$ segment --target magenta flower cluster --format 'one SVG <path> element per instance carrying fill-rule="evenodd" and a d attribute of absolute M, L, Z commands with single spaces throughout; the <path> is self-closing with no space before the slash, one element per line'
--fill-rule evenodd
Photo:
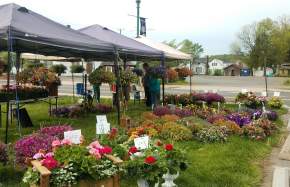
<path fill-rule="evenodd" d="M 7 145 L 1 142 L 0 143 L 0 163 L 6 163 L 8 160 Z"/>
<path fill-rule="evenodd" d="M 65 131 L 69 131 L 73 130 L 71 126 L 69 125 L 55 125 L 57 126 L 52 126 L 41 128 L 39 132 L 41 134 L 45 134 L 51 136 L 59 138 L 57 139 L 61 139 L 65 138 L 63 136 Z"/>
<path fill-rule="evenodd" d="M 168 114 L 174 114 L 180 117 L 185 117 L 190 116 L 194 113 L 189 109 L 185 108 L 180 109 L 182 108 L 176 108 L 173 110 L 169 110 L 171 109 L 167 106 L 159 106 L 155 107 L 155 108 L 153 112 L 154 114 L 160 117 L 161 116 Z"/>

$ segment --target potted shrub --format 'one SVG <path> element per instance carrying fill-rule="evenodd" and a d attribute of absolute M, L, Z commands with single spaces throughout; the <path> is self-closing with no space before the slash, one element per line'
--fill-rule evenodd
<path fill-rule="evenodd" d="M 113 151 L 110 147 L 100 145 L 98 141 L 92 142 L 89 146 L 75 145 L 67 139 L 59 140 L 57 139 L 52 142 L 53 152 L 45 152 L 41 150 L 33 156 L 32 165 L 36 170 L 29 168 L 24 175 L 23 181 L 33 186 L 45 187 L 50 185 L 53 186 L 70 186 L 77 185 L 83 187 L 89 186 L 106 187 L 115 187 L 119 186 L 119 178 L 117 176 L 122 169 L 118 166 L 123 161 L 109 154 Z"/>
<path fill-rule="evenodd" d="M 61 76 L 61 74 L 65 73 L 65 72 L 67 69 L 67 67 L 62 64 L 56 64 L 58 65 L 53 65 L 48 69 L 51 71 L 55 73 L 59 76 Z"/>

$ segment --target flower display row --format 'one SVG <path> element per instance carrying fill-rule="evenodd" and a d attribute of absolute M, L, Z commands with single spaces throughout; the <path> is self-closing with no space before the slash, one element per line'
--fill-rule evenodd
<path fill-rule="evenodd" d="M 48 97 L 48 90 L 42 87 L 30 86 L 12 86 L 9 88 L 9 92 L 8 89 L 5 87 L 4 86 L 1 90 L 0 88 L 0 102 L 4 102 L 10 100 L 16 100 L 16 88 L 17 90 L 17 95 L 19 100 L 24 100 L 33 99 L 44 98 Z"/>
<path fill-rule="evenodd" d="M 198 102 L 206 102 L 207 104 L 211 104 L 215 102 L 219 102 L 221 103 L 225 102 L 225 101 L 224 97 L 216 93 L 190 93 L 192 94 L 188 94 L 174 95 L 176 94 L 169 95 L 165 95 L 165 101 L 163 101 L 167 104 L 173 104 L 177 105 L 181 104 L 182 106 L 186 106 L 191 104 L 195 104 Z"/>

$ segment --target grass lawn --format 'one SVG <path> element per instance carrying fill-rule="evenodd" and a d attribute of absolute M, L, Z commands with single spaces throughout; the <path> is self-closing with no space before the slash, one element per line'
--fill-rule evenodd
<path fill-rule="evenodd" d="M 219 186 L 223 187 L 228 186 L 259 186 L 262 179 L 262 160 L 268 156 L 272 148 L 280 139 L 282 133 L 278 133 L 262 141 L 255 141 L 240 137 L 234 136 L 230 137 L 228 143 L 222 143 L 204 144 L 194 140 L 186 142 L 175 143 L 180 147 L 186 151 L 190 164 L 187 170 L 175 181 L 181 187 L 186 186 L 190 187 L 199 186 Z M 96 121 L 95 114 L 88 115 L 80 119 L 54 118 L 48 117 L 48 105 L 44 103 L 34 103 L 25 106 L 34 124 L 34 128 L 26 128 L 21 130 L 22 135 L 28 134 L 39 129 L 40 125 L 46 123 L 53 124 L 64 123 L 71 124 L 75 129 L 82 128 L 82 133 L 86 139 L 91 140 L 95 138 L 95 125 Z M 19 169 L 13 170 L 11 164 L 5 167 L 0 166 L 0 182 L 5 186 L 25 186 L 20 183 L 23 172 Z M 136 119 L 140 118 L 141 113 L 146 110 L 145 106 L 130 103 L 129 110 L 126 114 Z M 14 142 L 20 138 L 19 131 L 13 124 L 9 129 L 9 142 Z M 114 125 L 116 124 L 116 118 L 117 114 L 115 112 L 107 115 L 109 122 Z M 59 100 L 59 105 L 63 105 L 71 103 L 71 99 L 67 97 Z M 122 180 L 122 186 L 136 186 L 136 182 Z M 5 133 L 5 127 L 0 128 L 0 138 L 4 141 Z M 278 114 L 283 114 L 287 112 L 285 109 L 280 109 Z M 276 123 L 281 127 L 283 124 L 280 119 Z M 229 108 L 236 108 L 236 105 L 228 105 Z M 110 102 L 108 99 L 102 102 Z"/>
<path fill-rule="evenodd" d="M 188 84 L 190 83 L 185 80 L 177 80 L 173 82 L 169 82 L 165 84 L 167 85 L 190 85 Z"/>

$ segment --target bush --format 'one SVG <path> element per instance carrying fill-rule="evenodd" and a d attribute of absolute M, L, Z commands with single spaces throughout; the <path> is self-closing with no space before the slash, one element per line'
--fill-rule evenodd
<path fill-rule="evenodd" d="M 169 82 L 173 82 L 177 80 L 178 80 L 178 75 L 177 71 L 176 71 L 173 69 L 170 68 L 166 70 L 166 74 Z"/>
<path fill-rule="evenodd" d="M 219 69 L 215 69 L 217 70 L 214 70 L 213 75 L 216 76 L 223 76 L 223 71 Z"/>
<path fill-rule="evenodd" d="M 96 108 L 96 111 L 102 113 L 102 114 L 106 114 L 112 112 L 113 111 L 113 107 L 109 105 L 103 104 L 97 104 L 95 108 Z"/>
<path fill-rule="evenodd" d="M 67 69 L 67 67 L 62 64 L 56 64 L 58 65 L 53 65 L 50 67 L 50 71 L 54 72 L 55 73 L 59 75 L 57 76 L 59 76 L 64 73 L 65 73 L 65 72 Z"/>
<path fill-rule="evenodd" d="M 2 163 L 6 164 L 8 161 L 8 160 L 7 145 L 1 142 L 0 143 L 0 163 Z"/>
<path fill-rule="evenodd" d="M 283 104 L 282 100 L 278 97 L 271 97 L 268 101 L 267 103 L 269 107 L 279 109 L 281 108 Z"/>
<path fill-rule="evenodd" d="M 159 133 L 160 138 L 165 139 L 176 141 L 181 141 L 188 140 L 192 139 L 192 132 L 186 127 L 182 125 L 172 122 L 166 122 L 162 127 L 160 134 Z"/>
<path fill-rule="evenodd" d="M 14 148 L 16 155 L 16 162 L 19 164 L 25 164 L 25 160 L 28 158 L 32 158 L 35 154 L 39 152 L 40 149 L 45 151 L 46 152 L 51 152 L 52 150 L 52 143 L 55 138 L 52 136 L 51 136 L 44 134 L 32 134 L 21 139 L 16 142 Z"/>
<path fill-rule="evenodd" d="M 59 139 L 63 139 L 64 137 L 64 132 L 73 130 L 73 128 L 69 125 L 55 125 L 57 126 L 52 126 L 41 128 L 39 131 L 40 134 L 42 134 L 55 137 Z"/>
<path fill-rule="evenodd" d="M 72 66 L 71 64 L 70 71 L 71 69 L 71 73 L 83 73 L 85 69 L 84 68 L 82 65 L 73 64 Z"/>
<path fill-rule="evenodd" d="M 111 71 L 107 71 L 103 68 L 99 68 L 97 69 L 96 69 L 90 74 L 88 79 L 90 83 L 90 84 L 95 85 L 99 84 L 104 83 L 112 84 L 115 80 L 115 75 Z"/>
<path fill-rule="evenodd" d="M 177 71 L 179 79 L 180 78 L 184 78 L 188 76 L 192 75 L 192 73 L 189 68 L 185 67 L 181 68 L 176 68 L 175 70 Z"/>
<path fill-rule="evenodd" d="M 226 127 L 226 130 L 228 134 L 241 134 L 241 129 L 235 122 L 227 120 L 221 119 L 217 120 L 214 123 L 214 125 L 218 126 L 222 126 Z"/>
<path fill-rule="evenodd" d="M 197 133 L 197 139 L 202 142 L 205 143 L 222 142 L 226 142 L 227 140 L 227 131 L 226 127 L 216 126 L 212 126 L 208 128 L 204 128 Z"/>
<path fill-rule="evenodd" d="M 259 140 L 264 139 L 266 138 L 266 134 L 265 134 L 263 129 L 260 127 L 253 125 L 245 125 L 245 127 L 244 125 L 242 129 L 243 131 L 243 135 L 251 139 Z"/>

